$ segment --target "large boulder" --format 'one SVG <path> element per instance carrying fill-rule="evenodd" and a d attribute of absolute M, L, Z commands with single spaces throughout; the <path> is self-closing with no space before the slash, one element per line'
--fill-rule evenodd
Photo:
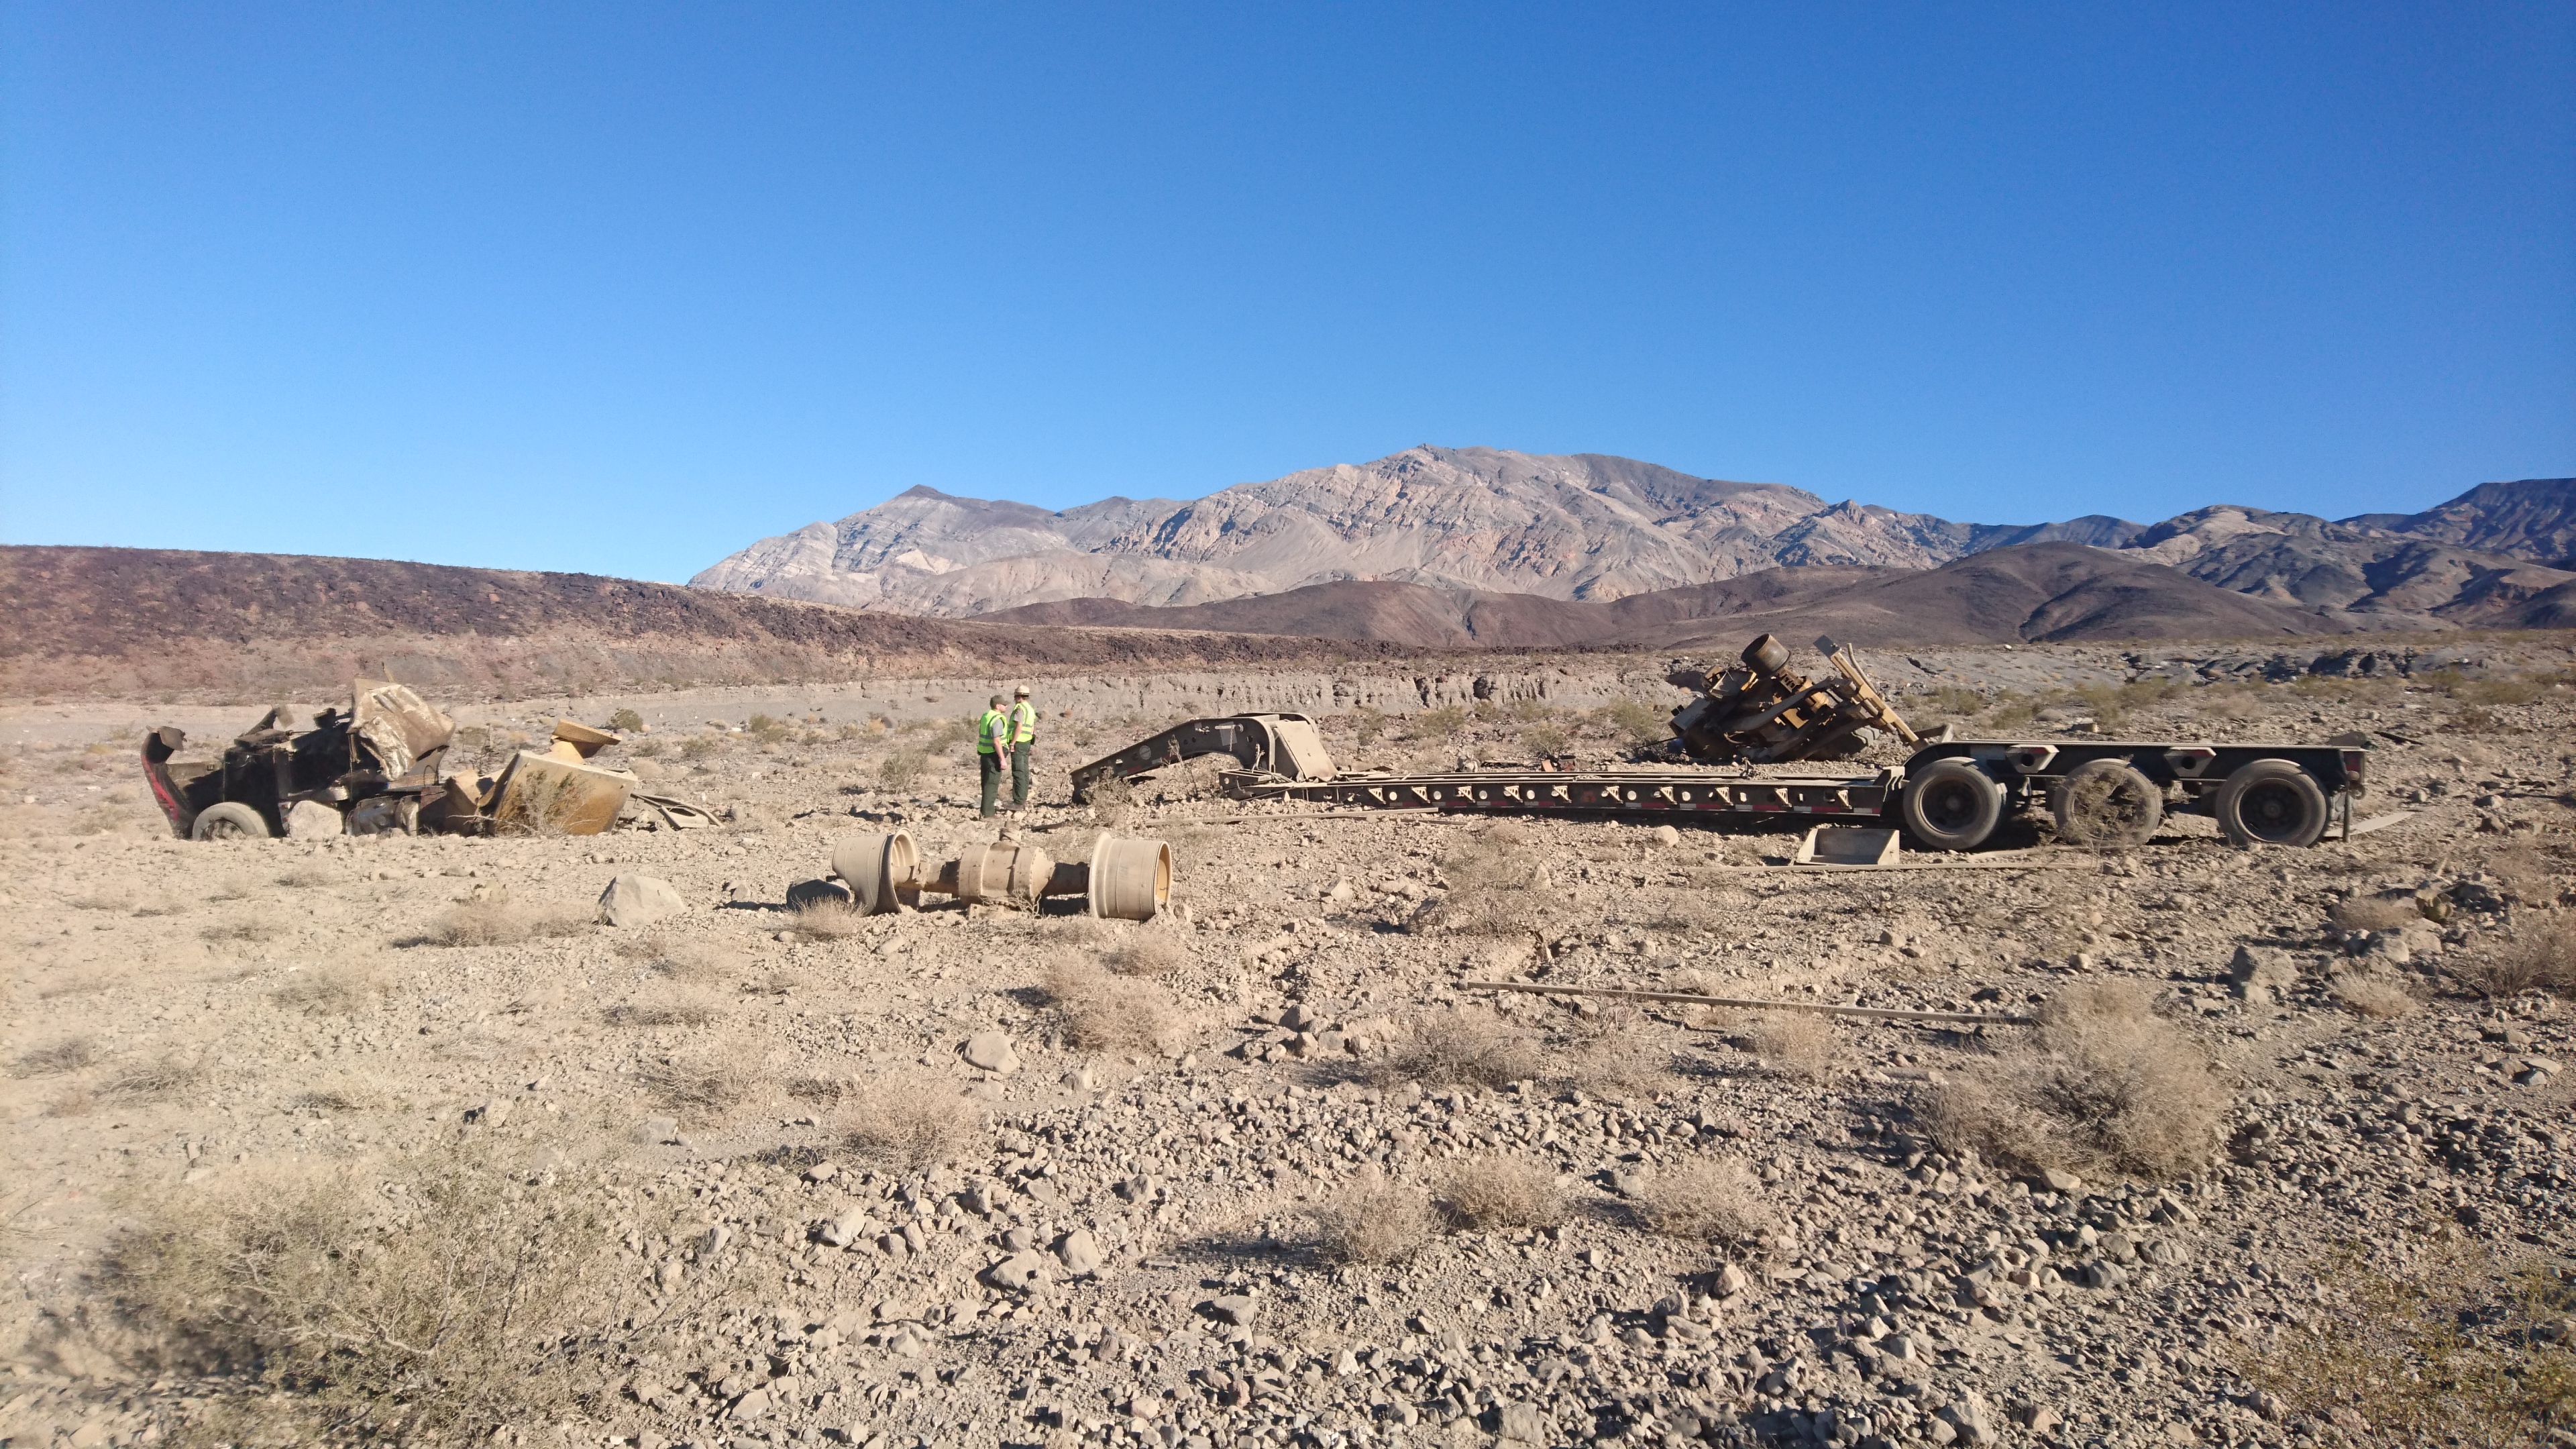
<path fill-rule="evenodd" d="M 685 902 L 675 887 L 660 878 L 637 874 L 621 874 L 612 879 L 599 900 L 598 919 L 604 924 L 622 928 L 646 925 L 686 910 Z"/>

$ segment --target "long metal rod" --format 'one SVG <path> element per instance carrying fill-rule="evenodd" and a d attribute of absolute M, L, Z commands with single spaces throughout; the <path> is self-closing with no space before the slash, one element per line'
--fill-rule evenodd
<path fill-rule="evenodd" d="M 1521 983 L 1460 982 L 1465 989 L 1548 995 L 1587 996 L 1761 1010 L 1782 1010 L 1893 1021 L 1955 1024 L 2032 1026 L 2040 1024 L 2037 1017 L 1997 1013 L 1963 1013 L 1874 1008 L 1829 1004 L 1730 998 L 1684 993 L 1657 992 L 1617 988 L 1554 986 Z"/>

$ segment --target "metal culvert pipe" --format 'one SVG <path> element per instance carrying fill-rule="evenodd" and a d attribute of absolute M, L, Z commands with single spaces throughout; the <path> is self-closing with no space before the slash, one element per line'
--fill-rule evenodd
<path fill-rule="evenodd" d="M 891 914 L 918 906 L 920 852 L 907 832 L 899 831 L 889 834 L 853 836 L 836 847 L 832 858 L 834 873 L 852 889 L 856 910 L 865 915 Z"/>
<path fill-rule="evenodd" d="M 1056 866 L 1045 852 L 1034 847 L 998 844 L 966 847 L 954 865 L 955 878 L 948 892 L 967 902 L 989 902 L 1033 906 L 1052 881 Z"/>
<path fill-rule="evenodd" d="M 1088 871 L 1088 889 L 1092 915 L 1098 918 L 1140 921 L 1151 920 L 1169 901 L 1173 870 L 1169 847 L 1162 841 L 1138 839 L 1123 839 L 1103 834 L 1094 847 Z"/>

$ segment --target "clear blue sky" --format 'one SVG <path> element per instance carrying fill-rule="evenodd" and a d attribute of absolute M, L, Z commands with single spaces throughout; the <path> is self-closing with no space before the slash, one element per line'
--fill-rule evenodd
<path fill-rule="evenodd" d="M 1608 453 L 1985 522 L 2110 512 L 2147 520 L 2218 500 L 2329 514 L 2421 508 L 2485 479 L 2576 473 L 2576 4 L 1522 6 L 200 5 L 17 0 L 0 11 L 0 535 L 13 540 L 360 554 L 679 579 L 756 537 L 857 510 L 912 485 L 1061 506 L 1110 494 L 1179 496 L 1424 443 Z"/>

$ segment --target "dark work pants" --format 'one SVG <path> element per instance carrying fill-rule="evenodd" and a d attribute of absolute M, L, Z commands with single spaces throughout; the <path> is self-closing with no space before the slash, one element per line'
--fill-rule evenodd
<path fill-rule="evenodd" d="M 997 801 L 1003 773 L 1002 760 L 998 754 L 978 751 L 981 781 L 981 815 L 987 819 L 997 814 Z"/>
<path fill-rule="evenodd" d="M 1011 749 L 1011 764 L 1013 809 L 1018 810 L 1026 807 L 1030 791 L 1031 758 L 1034 749 L 1033 741 L 1017 745 Z"/>

